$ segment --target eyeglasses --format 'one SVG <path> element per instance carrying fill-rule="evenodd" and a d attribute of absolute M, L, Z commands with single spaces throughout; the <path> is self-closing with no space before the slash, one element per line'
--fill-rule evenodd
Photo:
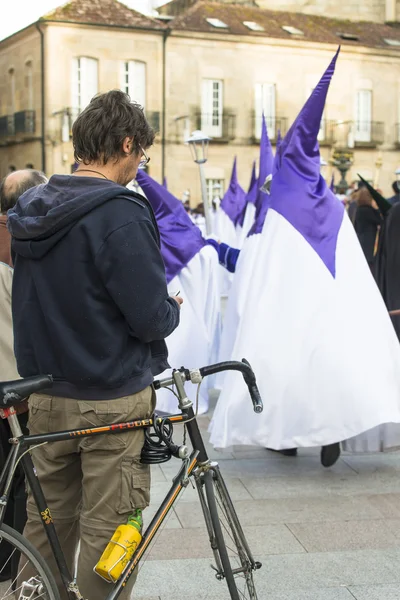
<path fill-rule="evenodd" d="M 142 158 L 139 163 L 138 168 L 140 168 L 142 169 L 146 167 L 150 161 L 150 159 L 147 155 L 145 151 L 142 147 L 140 147 L 142 154 Z"/>

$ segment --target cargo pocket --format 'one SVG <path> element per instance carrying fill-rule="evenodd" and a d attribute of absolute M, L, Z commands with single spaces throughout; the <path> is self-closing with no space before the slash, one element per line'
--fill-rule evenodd
<path fill-rule="evenodd" d="M 127 399 L 119 399 L 111 402 L 107 401 L 77 401 L 81 417 L 81 421 L 80 426 L 88 430 L 97 427 L 102 427 L 126 421 L 128 416 Z M 90 435 L 82 439 L 79 446 L 84 450 L 109 450 L 126 448 L 129 438 L 130 432 L 118 433 L 105 433 Z"/>
<path fill-rule="evenodd" d="M 121 473 L 120 492 L 116 509 L 118 514 L 126 514 L 137 508 L 144 509 L 149 505 L 150 499 L 150 465 L 143 465 L 135 458 L 126 457 L 122 460 L 121 467 Z"/>
<path fill-rule="evenodd" d="M 30 396 L 28 404 L 29 408 L 28 429 L 31 434 L 47 433 L 51 431 L 50 426 L 50 422 L 52 401 L 52 397 L 36 394 Z"/>

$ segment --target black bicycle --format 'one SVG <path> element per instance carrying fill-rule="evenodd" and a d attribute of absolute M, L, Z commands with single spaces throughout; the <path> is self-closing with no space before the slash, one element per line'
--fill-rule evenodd
<path fill-rule="evenodd" d="M 10 564 L 0 565 L 0 574 L 11 565 L 12 579 L 0 585 L 0 599 L 33 600 L 39 598 L 50 600 L 60 600 L 60 595 L 53 576 L 44 560 L 31 543 L 20 534 L 3 523 L 4 516 L 13 478 L 17 465 L 21 464 L 32 492 L 59 570 L 63 584 L 71 600 L 84 600 L 74 579 L 69 572 L 40 483 L 35 475 L 31 453 L 38 445 L 80 437 L 120 433 L 128 430 L 145 429 L 145 441 L 142 452 L 141 462 L 153 464 L 168 461 L 172 456 L 183 461 L 169 491 L 143 535 L 142 540 L 117 581 L 111 585 L 106 600 L 115 600 L 138 565 L 171 508 L 191 478 L 198 492 L 215 563 L 212 567 L 218 580 L 226 582 L 232 600 L 258 600 L 253 577 L 254 572 L 261 567 L 261 563 L 255 561 L 250 550 L 231 499 L 217 463 L 208 458 L 193 406 L 186 394 L 184 384 L 188 381 L 200 385 L 204 377 L 226 370 L 240 370 L 248 387 L 255 413 L 261 413 L 263 408 L 254 373 L 245 358 L 242 362 L 230 361 L 204 367 L 196 370 L 180 369 L 173 371 L 171 377 L 154 381 L 155 389 L 168 388 L 178 397 L 181 414 L 162 416 L 155 415 L 151 418 L 80 430 L 73 430 L 41 435 L 23 436 L 16 414 L 15 406 L 34 393 L 50 387 L 52 380 L 51 376 L 40 376 L 0 384 L 0 417 L 8 419 L 13 436 L 11 440 L 12 447 L 0 477 L 0 544 L 8 544 Z M 174 423 L 184 423 L 183 442 L 178 445 L 173 442 L 173 427 Z M 190 439 L 192 451 L 185 445 L 186 433 Z M 24 578 L 24 569 L 35 575 Z"/>

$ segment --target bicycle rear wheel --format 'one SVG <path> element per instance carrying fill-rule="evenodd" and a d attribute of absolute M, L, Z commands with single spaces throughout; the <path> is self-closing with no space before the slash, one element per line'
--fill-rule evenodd
<path fill-rule="evenodd" d="M 210 470 L 204 474 L 204 481 L 209 511 L 214 537 L 211 542 L 216 558 L 216 579 L 225 579 L 231 596 L 231 600 L 258 600 L 252 573 L 262 565 L 254 560 L 248 545 L 232 502 L 221 474 L 217 465 L 213 465 Z M 216 555 L 215 546 L 217 547 L 218 555 Z"/>
<path fill-rule="evenodd" d="M 0 600 L 19 600 L 23 598 L 50 600 L 60 600 L 58 589 L 53 576 L 44 560 L 32 544 L 16 531 L 4 524 L 0 527 Z"/>

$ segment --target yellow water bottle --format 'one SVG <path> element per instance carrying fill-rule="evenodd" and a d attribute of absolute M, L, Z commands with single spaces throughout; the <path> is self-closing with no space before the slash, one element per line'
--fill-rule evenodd
<path fill-rule="evenodd" d="M 116 530 L 98 562 L 94 568 L 95 572 L 108 582 L 114 583 L 118 580 L 136 549 L 142 538 L 141 532 L 142 524 L 142 511 L 139 509 L 129 516 L 127 523 L 119 526 Z"/>

